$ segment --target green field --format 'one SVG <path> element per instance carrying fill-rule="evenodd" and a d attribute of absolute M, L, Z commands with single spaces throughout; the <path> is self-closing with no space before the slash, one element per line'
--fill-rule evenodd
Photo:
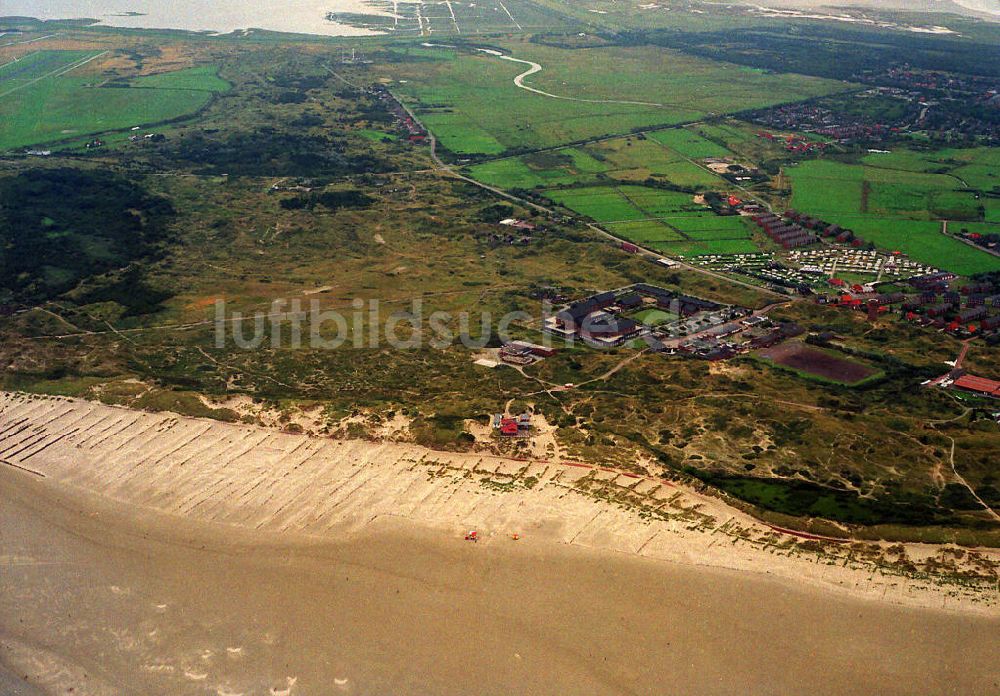
<path fill-rule="evenodd" d="M 713 157 L 726 157 L 732 154 L 728 149 L 689 130 L 683 129 L 667 129 L 650 133 L 649 137 L 686 157 L 697 159 Z"/>
<path fill-rule="evenodd" d="M 967 166 L 954 159 L 956 151 L 918 154 L 903 151 L 887 155 L 868 155 L 862 165 L 820 160 L 805 162 L 786 170 L 792 182 L 793 195 L 791 203 L 794 208 L 853 230 L 862 238 L 886 249 L 903 251 L 914 259 L 964 275 L 1000 269 L 1000 259 L 942 234 L 941 220 L 951 220 L 953 227 L 1000 232 L 1000 225 L 989 222 L 1000 209 L 995 199 L 982 199 L 952 172 L 949 160 L 956 171 Z M 957 151 L 974 160 L 980 150 Z"/>
<path fill-rule="evenodd" d="M 440 52 L 427 55 L 426 59 L 396 66 L 395 75 L 406 75 L 394 89 L 410 102 L 444 147 L 458 154 L 499 154 L 511 148 L 544 148 L 632 130 L 695 120 L 710 112 L 723 113 L 834 92 L 843 88 L 843 83 L 810 77 L 741 72 L 737 67 L 658 48 L 609 46 L 568 51 L 525 41 L 510 41 L 498 44 L 514 57 L 537 62 L 544 69 L 528 78 L 524 84 L 557 96 L 548 96 L 517 88 L 512 80 L 528 67 L 482 53 L 457 53 L 454 58 L 443 57 Z M 410 54 L 417 57 L 419 50 L 414 47 Z"/>
<path fill-rule="evenodd" d="M 483 163 L 469 168 L 469 174 L 479 180 L 494 186 L 505 188 L 532 188 L 558 185 L 590 182 L 596 180 L 596 175 L 608 171 L 608 165 L 596 159 L 584 150 L 576 148 L 565 148 L 559 150 L 533 154 L 515 158 L 505 158 Z"/>
<path fill-rule="evenodd" d="M 674 139 L 690 145 L 701 146 L 688 138 L 702 139 L 681 129 L 670 129 L 646 136 L 627 136 L 579 146 L 493 160 L 470 166 L 468 171 L 471 176 L 491 185 L 506 188 L 543 188 L 559 185 L 593 183 L 599 179 L 599 175 L 625 183 L 640 183 L 651 177 L 663 179 L 678 186 L 702 189 L 710 189 L 726 183 L 710 171 L 689 160 L 687 156 L 659 142 L 658 133 L 676 133 Z M 708 141 L 703 141 L 719 152 L 728 152 Z"/>
<path fill-rule="evenodd" d="M 678 319 L 678 315 L 655 308 L 649 308 L 634 313 L 630 315 L 636 321 L 647 326 L 657 326 L 674 321 Z"/>
<path fill-rule="evenodd" d="M 684 255 L 698 255 L 716 253 L 750 253 L 758 250 L 751 240 L 750 229 L 741 217 L 733 216 L 718 216 L 707 207 L 693 202 L 691 195 L 673 191 L 634 185 L 604 185 L 545 191 L 545 195 L 563 206 L 599 222 L 615 235 L 667 254 Z"/>
<path fill-rule="evenodd" d="M 361 129 L 355 132 L 365 139 L 375 142 L 380 142 L 386 140 L 395 141 L 399 140 L 399 136 L 397 134 L 374 129 Z"/>
<path fill-rule="evenodd" d="M 46 76 L 56 76 L 91 58 L 97 57 L 101 53 L 97 51 L 60 51 L 45 50 L 34 52 L 0 66 L 0 97 L 6 96 L 27 87 Z"/>
<path fill-rule="evenodd" d="M 632 137 L 610 140 L 595 145 L 591 148 L 611 166 L 607 175 L 625 181 L 643 181 L 651 176 L 666 179 L 675 185 L 702 189 L 714 187 L 724 183 L 716 175 L 691 161 L 679 152 L 660 143 L 653 133 L 650 137 Z M 657 132 L 684 133 L 680 128 Z"/>
<path fill-rule="evenodd" d="M 748 238 L 746 239 L 734 239 L 699 241 L 688 241 L 668 244 L 656 245 L 654 249 L 668 255 L 687 256 L 699 256 L 713 254 L 743 254 L 760 253 L 760 248 Z"/>
<path fill-rule="evenodd" d="M 565 206 L 578 213 L 603 223 L 637 220 L 652 217 L 635 206 L 622 192 L 618 187 L 606 186 L 599 186 L 546 192 L 547 196 L 558 203 Z"/>
<path fill-rule="evenodd" d="M 100 53 L 72 51 L 39 51 L 0 69 L 0 150 L 15 148 L 144 124 L 154 124 L 191 114 L 207 104 L 215 93 L 227 90 L 230 85 L 216 75 L 214 67 L 199 67 L 134 79 L 127 86 L 99 87 L 94 75 L 77 75 L 73 66 Z"/>
<path fill-rule="evenodd" d="M 748 239 L 750 235 L 746 224 L 741 217 L 721 217 L 714 214 L 704 214 L 704 215 L 673 218 L 668 217 L 664 220 L 674 226 L 691 239 L 702 241 L 719 240 Z"/>
<path fill-rule="evenodd" d="M 647 247 L 657 247 L 663 243 L 684 241 L 684 237 L 675 229 L 658 220 L 642 220 L 636 221 L 605 224 L 608 230 L 617 236 L 630 240 Z"/>

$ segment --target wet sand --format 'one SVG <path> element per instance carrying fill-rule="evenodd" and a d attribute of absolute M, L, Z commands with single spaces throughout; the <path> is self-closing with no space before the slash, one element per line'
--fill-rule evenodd
<path fill-rule="evenodd" d="M 0 619 L 0 688 L 25 681 L 55 694 L 73 686 L 76 693 L 335 693 L 358 694 L 655 693 L 996 693 L 1000 686 L 1000 619 L 867 601 L 745 573 L 688 566 L 537 541 L 498 539 L 476 545 L 406 521 L 384 521 L 329 543 L 292 533 L 264 533 L 179 518 L 128 506 L 5 466 L 0 469 Z"/>

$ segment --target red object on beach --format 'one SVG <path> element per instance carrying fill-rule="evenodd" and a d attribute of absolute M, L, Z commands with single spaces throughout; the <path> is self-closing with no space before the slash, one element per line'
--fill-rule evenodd
<path fill-rule="evenodd" d="M 472 530 L 465 536 L 465 540 L 471 541 L 475 542 L 478 541 L 478 534 L 476 530 Z"/>

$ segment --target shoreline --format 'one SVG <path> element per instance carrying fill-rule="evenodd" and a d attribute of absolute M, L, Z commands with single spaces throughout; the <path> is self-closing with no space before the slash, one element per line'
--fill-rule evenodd
<path fill-rule="evenodd" d="M 8 664 L 9 682 L 26 682 L 26 693 L 118 693 L 123 687 L 152 694 L 199 690 L 222 694 L 330 692 L 339 693 L 637 693 L 669 688 L 707 693 L 816 691 L 851 694 L 860 682 L 881 693 L 978 693 L 990 693 L 1000 681 L 1000 619 L 941 609 L 909 608 L 842 595 L 785 578 L 650 559 L 527 539 L 527 544 L 493 536 L 476 545 L 400 518 L 385 518 L 361 530 L 324 540 L 277 531 L 263 532 L 189 520 L 119 504 L 101 495 L 6 468 L 0 471 L 0 627 L 0 664 Z"/>
<path fill-rule="evenodd" d="M 355 38 L 381 36 L 378 32 L 325 19 L 326 11 L 380 13 L 361 0 L 332 0 L 327 3 L 316 0 L 285 0 L 277 7 L 254 9 L 238 0 L 216 0 L 210 3 L 201 3 L 196 0 L 180 0 L 173 4 L 183 6 L 176 9 L 166 9 L 156 5 L 138 8 L 129 0 L 93 0 L 53 3 L 45 8 L 30 0 L 5 0 L 1 11 L 3 17 L 23 17 L 39 21 L 94 21 L 93 26 L 110 29 L 129 29 L 151 31 L 176 31 L 213 36 L 222 36 L 252 32 L 256 30 L 286 34 L 333 38 Z"/>
<path fill-rule="evenodd" d="M 974 582 L 956 577 L 901 573 L 892 568 L 888 550 L 905 548 L 908 559 L 936 567 L 958 548 L 946 546 L 826 542 L 775 528 L 712 498 L 674 484 L 600 468 L 506 459 L 499 456 L 438 452 L 407 444 L 332 440 L 165 414 L 153 414 L 72 399 L 0 393 L 0 456 L 9 472 L 38 478 L 51 487 L 95 493 L 135 510 L 164 513 L 177 520 L 314 540 L 352 538 L 389 521 L 410 523 L 439 539 L 459 539 L 469 529 L 477 529 L 486 548 L 520 534 L 519 546 L 554 545 L 599 555 L 610 555 L 781 578 L 836 594 L 894 604 L 1000 617 L 1000 592 L 995 579 Z M 967 562 L 1000 564 L 1000 551 L 961 549 Z"/>

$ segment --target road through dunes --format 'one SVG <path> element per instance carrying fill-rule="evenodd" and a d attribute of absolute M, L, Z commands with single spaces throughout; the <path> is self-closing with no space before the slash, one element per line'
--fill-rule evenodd
<path fill-rule="evenodd" d="M 0 459 L 7 467 L 51 484 L 87 490 L 118 502 L 199 522 L 228 525 L 255 531 L 294 534 L 327 539 L 360 533 L 380 520 L 411 522 L 442 538 L 456 539 L 472 528 L 478 531 L 484 544 L 512 543 L 515 533 L 521 545 L 544 542 L 788 578 L 889 602 L 1000 615 L 995 576 L 979 582 L 894 573 L 869 554 L 841 544 L 821 544 L 772 529 L 719 501 L 667 482 L 575 463 L 522 461 L 488 455 L 437 452 L 410 444 L 327 439 L 162 413 L 152 414 L 73 399 L 0 393 Z M 914 562 L 941 552 L 936 547 L 912 545 L 907 548 Z M 1000 560 L 995 552 L 983 551 L 974 557 L 981 568 Z"/>

